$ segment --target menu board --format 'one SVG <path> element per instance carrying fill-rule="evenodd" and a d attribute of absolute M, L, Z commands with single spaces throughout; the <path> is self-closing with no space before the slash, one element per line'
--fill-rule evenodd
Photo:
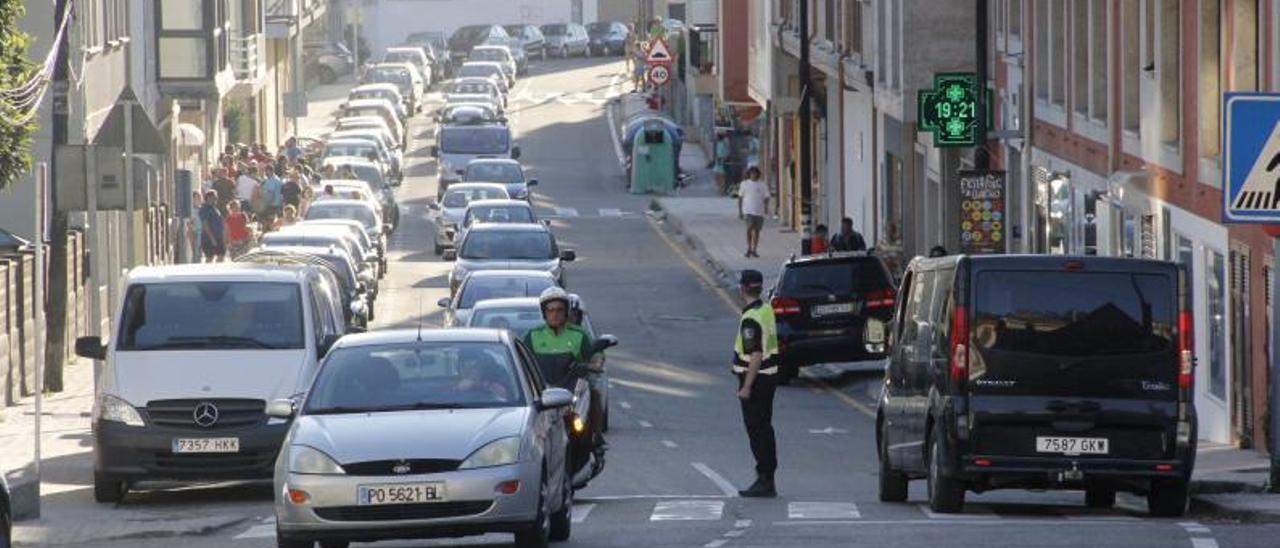
<path fill-rule="evenodd" d="M 1004 171 L 961 171 L 959 175 L 960 185 L 960 252 L 964 254 L 995 254 L 1004 253 L 1006 249 L 1006 179 Z"/>

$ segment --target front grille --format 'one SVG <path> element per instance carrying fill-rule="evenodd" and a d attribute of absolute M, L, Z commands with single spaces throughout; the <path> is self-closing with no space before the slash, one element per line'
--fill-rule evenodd
<path fill-rule="evenodd" d="M 972 435 L 974 453 L 995 456 L 1053 457 L 1058 455 L 1051 453 L 1038 453 L 1035 446 L 1037 436 L 1057 436 L 1091 438 L 1108 438 L 1109 455 L 1082 455 L 1071 457 L 1077 459 L 1137 458 L 1146 459 L 1166 458 L 1166 442 L 1163 430 L 1140 428 L 1097 428 L 1083 432 L 1060 432 L 1049 426 L 980 425 Z"/>
<path fill-rule="evenodd" d="M 343 464 L 342 467 L 347 475 L 358 476 L 385 476 L 440 473 L 453 471 L 457 469 L 462 461 L 446 459 L 406 459 L 404 460 L 389 460 L 371 461 Z M 397 473 L 394 468 L 402 464 L 409 464 L 409 470 Z"/>
<path fill-rule="evenodd" d="M 146 410 L 151 424 L 158 426 L 208 430 L 226 429 L 259 425 L 265 418 L 265 401 L 254 399 L 184 399 L 180 400 L 154 400 L 148 403 Z M 213 405 L 217 411 L 217 421 L 207 426 L 198 424 L 195 419 L 196 407 L 206 403 Z"/>
<path fill-rule="evenodd" d="M 221 454 L 176 454 L 169 452 L 161 452 L 150 455 L 153 460 L 147 467 L 158 472 L 179 475 L 204 475 L 215 476 L 223 474 L 249 474 L 266 470 L 270 472 L 276 457 L 275 452 L 252 451 L 243 451 L 239 453 Z"/>
<path fill-rule="evenodd" d="M 492 505 L 492 501 L 461 501 L 453 502 L 372 506 L 353 506 L 318 508 L 314 510 L 317 516 L 328 521 L 385 521 L 431 519 L 467 516 L 485 513 Z"/>

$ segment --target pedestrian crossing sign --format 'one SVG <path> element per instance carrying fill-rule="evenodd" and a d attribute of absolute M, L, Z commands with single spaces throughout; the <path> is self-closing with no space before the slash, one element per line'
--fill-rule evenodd
<path fill-rule="evenodd" d="M 1223 176 L 1224 222 L 1247 223 L 1280 223 L 1280 94 L 1240 93 L 1229 93 L 1224 96 L 1223 161 Z"/>

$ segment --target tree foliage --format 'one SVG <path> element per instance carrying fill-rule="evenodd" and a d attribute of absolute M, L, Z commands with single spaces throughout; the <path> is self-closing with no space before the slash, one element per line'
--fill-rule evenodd
<path fill-rule="evenodd" d="M 38 105 L 14 105 L 32 99 L 30 95 L 39 91 L 39 87 L 16 96 L 12 91 L 25 85 L 35 72 L 36 65 L 28 58 L 28 48 L 31 42 L 31 37 L 19 29 L 19 21 L 26 11 L 21 0 L 0 0 L 0 189 L 4 189 L 29 172 L 31 165 L 31 138 L 37 126 L 38 116 L 25 116 L 30 109 L 38 108 Z"/>

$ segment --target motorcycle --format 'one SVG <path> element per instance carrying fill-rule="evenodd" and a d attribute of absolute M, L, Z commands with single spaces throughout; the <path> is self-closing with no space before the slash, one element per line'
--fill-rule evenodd
<path fill-rule="evenodd" d="M 569 367 L 568 372 L 556 385 L 574 392 L 574 403 L 565 413 L 566 426 L 569 432 L 569 470 L 574 490 L 583 488 L 603 471 L 605 464 L 605 450 L 596 446 L 594 437 L 595 425 L 590 423 L 591 417 L 590 411 L 592 404 L 590 375 L 594 375 L 588 364 L 574 363 Z M 618 344 L 618 340 L 610 335 L 592 341 L 591 350 L 594 354 Z"/>

